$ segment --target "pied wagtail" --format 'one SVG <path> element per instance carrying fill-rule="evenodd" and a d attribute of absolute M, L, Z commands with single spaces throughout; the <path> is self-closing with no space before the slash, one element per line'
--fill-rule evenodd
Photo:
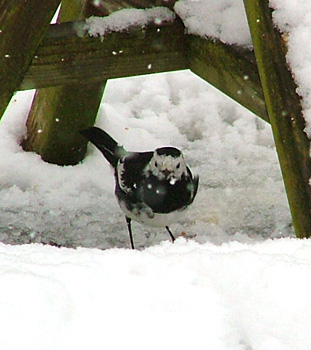
<path fill-rule="evenodd" d="M 125 215 L 132 249 L 134 248 L 131 224 L 131 220 L 150 226 L 166 228 L 173 242 L 175 239 L 169 228 L 170 224 L 175 222 L 182 218 L 185 210 L 193 201 L 197 193 L 199 180 L 199 176 L 193 176 L 183 157 L 181 151 L 173 147 L 161 147 L 153 151 L 141 152 L 128 152 L 121 146 L 109 135 L 104 131 L 96 127 L 91 127 L 79 132 L 97 147 L 114 169 L 115 183 L 115 194 L 121 208 Z"/>

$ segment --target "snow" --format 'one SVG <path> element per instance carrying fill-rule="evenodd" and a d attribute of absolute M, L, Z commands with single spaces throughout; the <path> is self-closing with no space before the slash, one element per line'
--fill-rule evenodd
<path fill-rule="evenodd" d="M 311 325 L 311 305 L 309 301 L 311 285 L 305 282 L 311 271 L 311 242 L 285 239 L 248 245 L 236 242 L 217 246 L 211 243 L 200 244 L 180 238 L 173 244 L 168 242 L 140 251 L 132 251 L 128 249 L 112 249 L 104 251 L 81 248 L 76 250 L 36 245 L 24 246 L 10 246 L 0 245 L 0 328 L 0 347 L 7 350 L 32 349 L 119 349 L 123 348 L 144 349 L 174 348 L 183 349 L 191 348 L 220 350 L 273 349 L 288 350 L 292 349 L 309 350 L 311 345 L 311 339 L 307 331 Z"/>
<path fill-rule="evenodd" d="M 44 163 L 37 154 L 24 152 L 19 145 L 26 132 L 25 125 L 33 91 L 15 94 L 0 124 L 0 347 L 6 350 L 58 349 L 163 349 L 294 350 L 310 350 L 311 305 L 310 301 L 311 285 L 307 279 L 311 271 L 311 241 L 295 239 L 280 170 L 269 125 L 253 115 L 188 71 L 108 81 L 98 115 L 97 124 L 108 132 L 129 150 L 148 150 L 167 145 L 181 148 L 194 173 L 200 174 L 200 185 L 197 197 L 185 218 L 170 228 L 178 237 L 184 230 L 189 238 L 179 237 L 173 245 L 165 230 L 133 224 L 134 238 L 138 250 L 130 251 L 125 221 L 113 195 L 113 173 L 99 151 L 90 145 L 86 159 L 78 166 L 62 167 Z M 307 1 L 273 1 L 274 18 L 289 30 L 290 55 L 295 55 L 293 33 L 309 47 L 305 37 L 310 29 Z M 242 6 L 236 1 L 209 1 L 216 22 L 233 19 L 228 14 Z M 299 48 L 296 52 L 297 63 L 306 71 L 311 67 L 306 52 Z M 304 106 L 308 106 L 307 79 L 302 78 L 300 87 L 304 93 Z M 224 38 L 230 34 L 224 23 L 218 32 Z M 241 25 L 232 21 L 231 31 Z M 58 249 L 45 243 L 64 247 Z"/>
<path fill-rule="evenodd" d="M 127 29 L 132 26 L 139 26 L 144 27 L 148 24 L 152 22 L 159 25 L 164 22 L 169 22 L 174 20 L 175 14 L 167 8 L 163 7 L 156 7 L 148 9 L 125 9 L 115 12 L 110 15 L 106 17 L 97 17 L 93 16 L 87 19 L 83 30 L 92 36 L 103 36 L 105 33 L 115 31 L 119 32 Z"/>
<path fill-rule="evenodd" d="M 237 44 L 245 46 L 251 46 L 251 39 L 244 7 L 243 0 L 178 0 L 173 8 L 183 21 L 189 34 L 193 34 L 205 37 L 210 37 L 217 38 L 224 43 L 233 44 Z"/>

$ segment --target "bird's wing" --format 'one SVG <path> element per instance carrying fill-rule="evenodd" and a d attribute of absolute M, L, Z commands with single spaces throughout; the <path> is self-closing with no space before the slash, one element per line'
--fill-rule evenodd
<path fill-rule="evenodd" d="M 137 153 L 133 152 L 119 159 L 116 171 L 116 175 L 118 183 L 121 189 L 126 193 L 132 193 L 132 194 L 136 193 L 140 185 L 143 178 L 143 171 L 146 166 L 150 160 L 154 152 L 145 152 Z"/>
<path fill-rule="evenodd" d="M 198 190 L 199 180 L 199 176 L 195 175 L 197 176 L 194 176 L 193 181 L 193 189 L 191 199 L 189 204 L 191 204 L 193 202 Z"/>
<path fill-rule="evenodd" d="M 193 202 L 198 190 L 199 180 L 199 176 L 195 175 L 194 177 L 189 167 L 187 166 L 188 179 L 191 179 L 190 184 L 189 182 L 187 190 L 191 192 L 191 195 L 188 204 L 189 205 Z"/>

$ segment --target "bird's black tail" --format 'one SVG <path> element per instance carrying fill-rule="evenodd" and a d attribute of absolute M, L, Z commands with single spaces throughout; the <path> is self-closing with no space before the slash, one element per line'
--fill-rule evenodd
<path fill-rule="evenodd" d="M 114 167 L 116 167 L 119 158 L 127 154 L 123 147 L 118 144 L 111 136 L 101 129 L 96 127 L 91 127 L 80 131 L 83 136 L 95 145 L 103 154 L 110 164 Z"/>

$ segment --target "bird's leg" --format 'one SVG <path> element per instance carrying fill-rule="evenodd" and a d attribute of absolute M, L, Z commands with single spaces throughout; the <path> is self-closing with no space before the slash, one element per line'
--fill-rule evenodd
<path fill-rule="evenodd" d="M 129 235 L 131 247 L 132 249 L 136 249 L 134 247 L 133 237 L 132 235 L 131 220 L 130 218 L 126 217 L 126 219 Z"/>
<path fill-rule="evenodd" d="M 169 234 L 173 243 L 174 243 L 175 239 L 175 238 L 170 230 L 168 226 L 165 227 Z"/>

